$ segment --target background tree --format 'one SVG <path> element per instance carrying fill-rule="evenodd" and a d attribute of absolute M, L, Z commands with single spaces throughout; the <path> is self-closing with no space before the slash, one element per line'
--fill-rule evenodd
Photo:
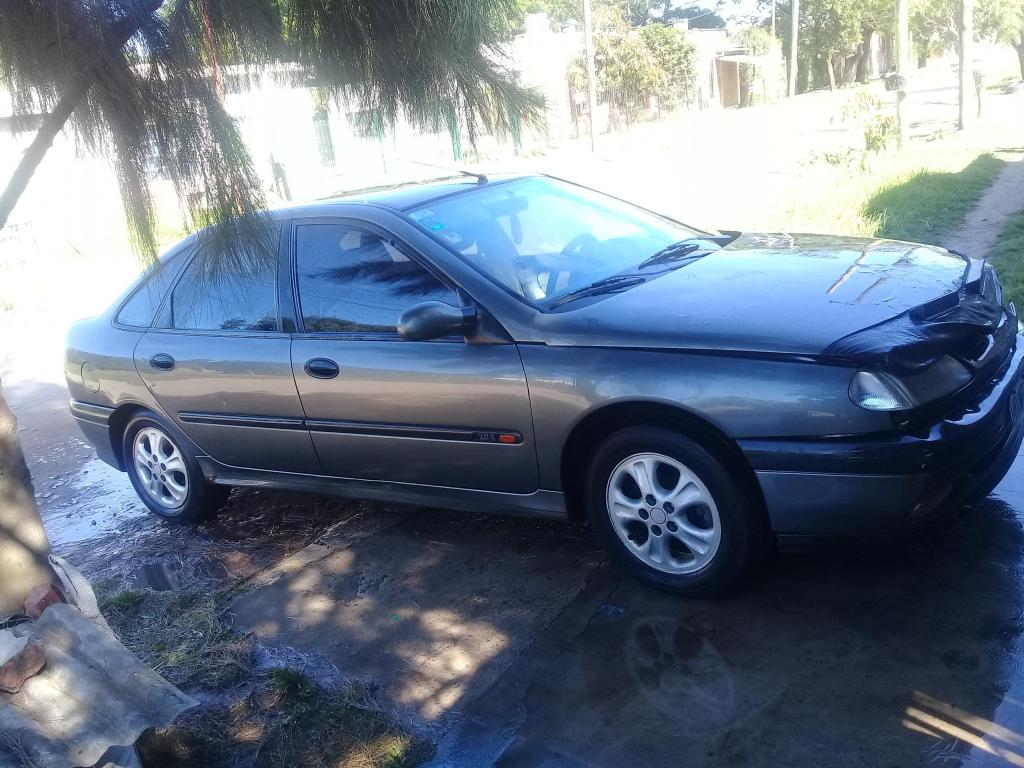
<path fill-rule="evenodd" d="M 1024 0 L 977 0 L 975 7 L 975 30 L 979 38 L 1007 44 L 1014 48 L 1017 55 L 1021 81 L 1024 82 Z"/>
<path fill-rule="evenodd" d="M 910 32 L 919 67 L 925 65 L 928 58 L 941 54 L 957 44 L 957 6 L 954 0 L 912 0 L 910 7 Z"/>
<path fill-rule="evenodd" d="M 802 0 L 798 41 L 800 65 L 800 90 L 826 86 L 832 87 L 857 81 L 866 82 L 873 74 L 871 52 L 876 35 L 881 34 L 891 37 L 895 28 L 895 7 L 891 0 Z M 790 18 L 789 6 L 781 6 L 780 12 L 785 30 Z M 783 33 L 788 51 L 788 33 Z"/>
<path fill-rule="evenodd" d="M 852 60 L 848 60 L 845 65 L 846 74 L 843 79 L 845 83 L 854 79 L 865 84 L 875 73 L 872 68 L 873 63 L 871 53 L 874 39 L 877 34 L 893 35 L 895 31 L 896 11 L 892 0 L 861 0 L 858 16 L 861 34 L 861 39 L 854 52 Z"/>
<path fill-rule="evenodd" d="M 662 86 L 664 75 L 652 53 L 638 34 L 631 34 L 627 31 L 617 34 L 602 33 L 594 36 L 595 68 L 599 93 L 603 102 L 609 104 L 613 125 L 620 123 L 631 124 L 643 108 L 648 97 L 656 94 Z M 570 63 L 568 74 L 569 84 L 576 90 L 583 91 L 586 87 L 586 73 L 584 57 L 580 55 Z"/>
<path fill-rule="evenodd" d="M 473 137 L 479 128 L 501 134 L 517 119 L 536 122 L 540 114 L 540 97 L 519 87 L 500 47 L 511 34 L 519 11 L 515 0 L 447 0 L 367 3 L 360 0 L 6 0 L 0 4 L 0 83 L 12 93 L 15 119 L 43 112 L 42 124 L 0 197 L 1 228 L 57 134 L 67 124 L 83 147 L 109 159 L 119 179 L 128 227 L 138 252 L 150 261 L 156 253 L 155 213 L 145 169 L 152 160 L 169 176 L 192 224 L 214 223 L 200 255 L 224 271 L 243 270 L 271 254 L 260 182 L 236 125 L 218 100 L 209 68 L 214 60 L 236 64 L 253 77 L 278 62 L 288 62 L 297 79 L 315 82 L 329 100 L 355 103 L 389 124 L 403 115 L 417 125 L 436 130 L 444 126 L 454 108 Z M 16 610 L 30 585 L 48 580 L 45 543 L 13 420 L 0 397 L 0 601 L 0 615 Z"/>
<path fill-rule="evenodd" d="M 827 85 L 834 89 L 837 83 L 836 70 L 838 59 L 845 60 L 856 48 L 862 37 L 861 27 L 863 6 L 862 0 L 801 0 L 798 38 L 800 70 L 805 89 Z"/>
<path fill-rule="evenodd" d="M 582 0 L 520 0 L 519 5 L 520 13 L 524 14 L 546 12 L 553 27 L 560 28 L 566 21 L 573 20 L 581 24 L 583 19 Z"/>
<path fill-rule="evenodd" d="M 912 0 L 910 21 L 911 31 L 919 65 L 923 65 L 928 57 L 940 54 L 949 50 L 959 50 L 959 0 Z M 974 14 L 974 29 L 976 39 L 1009 44 L 1017 52 L 1022 81 L 1024 79 L 1024 0 L 976 0 Z"/>
<path fill-rule="evenodd" d="M 691 104 L 694 98 L 696 75 L 696 47 L 681 31 L 669 26 L 653 22 L 642 28 L 640 32 L 641 39 L 651 53 L 655 63 L 662 73 L 660 85 L 656 93 L 660 108 L 671 110 L 682 104 Z"/>
<path fill-rule="evenodd" d="M 698 6 L 689 5 L 681 8 L 672 8 L 662 16 L 665 21 L 687 20 L 689 28 L 698 29 L 716 29 L 725 28 L 726 22 L 717 12 L 720 6 L 713 8 L 706 8 Z"/>

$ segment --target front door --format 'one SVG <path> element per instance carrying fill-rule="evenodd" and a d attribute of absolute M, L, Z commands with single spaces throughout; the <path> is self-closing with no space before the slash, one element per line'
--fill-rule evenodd
<path fill-rule="evenodd" d="M 303 421 L 303 414 L 290 365 L 290 335 L 281 331 L 277 300 L 277 259 L 235 265 L 197 256 L 182 275 L 161 311 L 156 327 L 147 332 L 135 349 L 135 361 L 138 372 L 163 409 L 201 449 L 219 462 L 236 467 L 319 474 L 319 463 Z"/>
<path fill-rule="evenodd" d="M 524 370 L 516 346 L 511 343 L 469 343 L 462 337 L 410 343 L 399 338 L 395 327 L 401 311 L 418 302 L 432 299 L 458 306 L 459 296 L 403 246 L 357 223 L 341 220 L 297 221 L 292 232 L 300 328 L 292 342 L 292 368 L 314 445 L 325 473 L 336 477 L 523 493 L 537 490 L 538 479 L 530 405 Z"/>

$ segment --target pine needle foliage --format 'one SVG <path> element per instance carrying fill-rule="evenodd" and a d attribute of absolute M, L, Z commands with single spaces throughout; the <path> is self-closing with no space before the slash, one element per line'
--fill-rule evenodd
<path fill-rule="evenodd" d="M 219 262 L 242 269 L 271 250 L 274 241 L 259 180 L 238 129 L 216 94 L 215 80 L 223 68 L 240 78 L 283 77 L 312 87 L 337 104 L 353 104 L 386 127 L 403 116 L 421 127 L 437 130 L 458 114 L 474 139 L 478 129 L 503 136 L 516 120 L 537 123 L 541 118 L 541 96 L 518 85 L 501 46 L 513 33 L 517 0 L 223 0 L 1 0 L 0 5 L 0 83 L 13 94 L 15 118 L 51 112 L 62 99 L 80 98 L 69 123 L 81 147 L 109 158 L 117 174 L 133 244 L 146 259 L 156 255 L 156 222 L 149 181 L 157 173 L 171 180 L 194 229 L 213 223 L 205 239 L 215 244 Z"/>

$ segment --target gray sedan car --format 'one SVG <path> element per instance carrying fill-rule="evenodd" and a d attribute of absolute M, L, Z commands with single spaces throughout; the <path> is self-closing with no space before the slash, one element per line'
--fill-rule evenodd
<path fill-rule="evenodd" d="M 1009 468 L 1021 443 L 1021 350 L 1015 308 L 1003 302 L 995 273 L 982 261 L 934 247 L 890 241 L 804 235 L 705 232 L 580 186 L 543 176 L 446 180 L 274 212 L 278 253 L 245 270 L 230 267 L 194 236 L 174 248 L 106 313 L 72 327 L 65 361 L 72 411 L 101 458 L 126 472 L 147 508 L 169 522 L 193 522 L 215 511 L 232 485 L 305 489 L 385 501 L 587 521 L 610 551 L 639 579 L 684 593 L 712 593 L 728 588 L 774 543 L 792 547 L 815 539 L 905 533 L 989 492 Z"/>

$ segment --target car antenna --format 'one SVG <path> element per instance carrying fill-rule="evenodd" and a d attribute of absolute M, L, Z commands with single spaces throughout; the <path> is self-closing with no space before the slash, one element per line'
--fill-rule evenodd
<path fill-rule="evenodd" d="M 451 167 L 433 164 L 415 160 L 408 160 L 407 162 L 423 166 L 457 173 L 457 174 L 476 178 L 478 184 L 483 185 L 489 183 L 486 174 L 473 172 L 465 169 Z"/>

